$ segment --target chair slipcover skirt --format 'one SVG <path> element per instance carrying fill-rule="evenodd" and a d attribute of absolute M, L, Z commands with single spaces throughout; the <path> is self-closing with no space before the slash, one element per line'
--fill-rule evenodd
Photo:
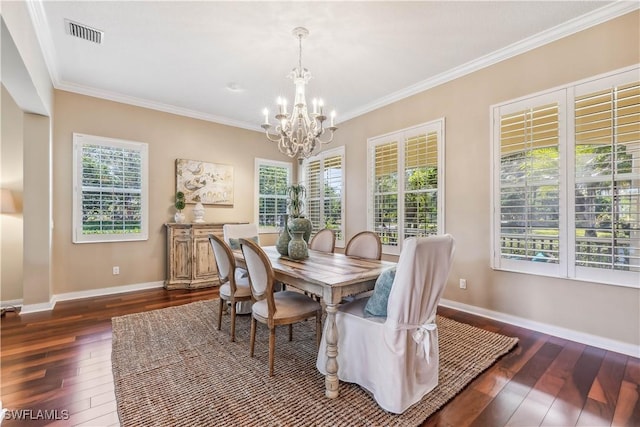
<path fill-rule="evenodd" d="M 439 365 L 437 329 L 435 325 L 436 308 L 449 273 L 453 254 L 453 237 L 446 235 L 435 237 L 407 239 L 397 267 L 396 275 L 389 297 L 387 317 L 364 317 L 364 307 L 369 299 L 363 298 L 340 306 L 336 314 L 336 324 L 338 335 L 338 376 L 340 380 L 358 384 L 371 392 L 378 405 L 391 413 L 402 413 L 437 386 Z M 326 375 L 326 340 L 323 336 L 317 359 L 317 369 Z"/>

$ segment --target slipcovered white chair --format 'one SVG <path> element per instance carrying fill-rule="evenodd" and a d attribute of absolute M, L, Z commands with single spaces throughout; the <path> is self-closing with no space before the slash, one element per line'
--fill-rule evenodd
<path fill-rule="evenodd" d="M 274 369 L 275 341 L 275 328 L 279 325 L 289 325 L 289 340 L 292 340 L 292 324 L 311 318 L 316 317 L 316 343 L 318 347 L 321 334 L 321 325 L 322 309 L 320 304 L 313 299 L 295 291 L 286 291 L 274 292 L 274 273 L 269 258 L 261 248 L 252 240 L 240 239 L 242 250 L 249 275 L 250 287 L 254 302 L 252 309 L 250 344 L 250 356 L 253 358 L 257 320 L 268 325 L 269 331 L 269 375 L 273 377 Z"/>
<path fill-rule="evenodd" d="M 447 280 L 453 259 L 454 239 L 449 235 L 429 237 L 411 238 L 405 240 L 388 298 L 387 317 L 365 317 L 364 310 L 369 299 L 359 299 L 339 307 L 336 317 L 338 337 L 338 376 L 340 380 L 358 384 L 370 392 L 381 408 L 392 413 L 402 413 L 438 385 L 439 354 L 438 349 L 438 335 L 436 323 L 436 309 Z M 323 335 L 317 361 L 317 369 L 326 375 L 326 343 Z"/>
<path fill-rule="evenodd" d="M 235 327 L 237 303 L 245 301 L 251 301 L 251 292 L 248 277 L 236 279 L 235 275 L 236 265 L 235 259 L 229 246 L 220 237 L 210 234 L 209 239 L 211 245 L 214 253 L 221 285 L 219 289 L 219 298 L 218 331 L 221 327 L 222 315 L 225 301 L 229 301 L 231 308 L 231 326 L 230 330 L 231 338 L 231 342 L 235 341 Z"/>
<path fill-rule="evenodd" d="M 239 238 L 245 238 L 252 239 L 258 243 L 259 239 L 258 229 L 257 224 L 254 223 L 250 224 L 223 224 L 223 233 L 224 241 L 233 249 L 239 249 Z"/>
<path fill-rule="evenodd" d="M 232 250 L 240 249 L 239 238 L 246 238 L 251 239 L 259 243 L 258 226 L 253 222 L 252 224 L 223 224 L 223 236 L 224 240 Z M 246 314 L 251 313 L 251 300 L 237 303 L 237 314 Z M 235 274 L 236 281 L 247 280 L 247 273 L 245 269 L 237 267 Z"/>
<path fill-rule="evenodd" d="M 317 232 L 313 237 L 309 243 L 309 249 L 329 253 L 333 253 L 335 249 L 335 239 L 336 241 L 335 231 L 325 228 Z"/>
<path fill-rule="evenodd" d="M 362 231 L 353 236 L 346 246 L 345 255 L 349 256 L 353 256 L 370 259 L 380 260 L 382 253 L 382 247 L 380 239 L 376 233 L 369 231 Z"/>

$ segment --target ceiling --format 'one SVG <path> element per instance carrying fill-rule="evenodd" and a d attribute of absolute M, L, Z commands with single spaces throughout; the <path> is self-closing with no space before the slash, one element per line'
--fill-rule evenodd
<path fill-rule="evenodd" d="M 346 2 L 142 1 L 38 1 L 31 5 L 31 12 L 53 81 L 56 88 L 256 130 L 264 119 L 261 112 L 264 107 L 274 110 L 276 96 L 293 97 L 293 84 L 286 76 L 298 62 L 298 40 L 290 33 L 294 27 L 305 26 L 311 33 L 303 42 L 303 66 L 310 70 L 313 76 L 307 90 L 308 101 L 315 96 L 322 97 L 328 107 L 337 111 L 337 123 L 349 119 L 420 91 L 622 14 L 637 6 L 637 2 L 618 3 L 595 1 L 460 1 L 398 2 L 392 1 Z M 65 18 L 104 31 L 104 43 L 98 44 L 71 36 L 65 32 Z"/>

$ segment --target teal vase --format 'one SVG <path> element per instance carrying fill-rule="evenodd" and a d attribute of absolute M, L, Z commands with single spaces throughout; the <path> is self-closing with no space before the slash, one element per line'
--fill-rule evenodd
<path fill-rule="evenodd" d="M 308 257 L 308 247 L 306 242 L 303 238 L 304 232 L 302 231 L 298 231 L 296 232 L 292 232 L 292 238 L 288 244 L 288 248 L 289 258 L 297 260 L 301 260 Z"/>
<path fill-rule="evenodd" d="M 284 215 L 283 227 L 276 243 L 276 248 L 279 253 L 284 256 L 288 256 L 288 246 L 291 238 L 288 227 L 288 223 L 287 219 L 288 215 Z"/>
<path fill-rule="evenodd" d="M 311 221 L 307 218 L 303 217 L 290 218 L 288 223 L 289 231 L 292 233 L 299 232 L 303 232 L 303 239 L 308 245 L 312 230 L 312 225 Z"/>

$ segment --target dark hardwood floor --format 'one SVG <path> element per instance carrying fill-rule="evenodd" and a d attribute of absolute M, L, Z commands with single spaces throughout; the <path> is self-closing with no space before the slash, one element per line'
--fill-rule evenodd
<path fill-rule="evenodd" d="M 218 297 L 215 289 L 195 291 L 168 291 L 155 289 L 144 291 L 58 303 L 52 312 L 36 313 L 21 316 L 10 312 L 1 320 L 1 386 L 2 406 L 8 410 L 3 423 L 7 426 L 74 425 L 97 426 L 118 425 L 110 358 L 111 352 L 111 317 Z M 443 408 L 425 421 L 424 426 L 640 426 L 640 359 L 630 357 L 441 307 L 439 314 L 489 330 L 520 338 L 516 349 L 498 361 Z M 32 420 L 22 422 L 11 418 L 28 415 Z M 65 418 L 52 421 L 44 418 L 56 417 Z"/>

